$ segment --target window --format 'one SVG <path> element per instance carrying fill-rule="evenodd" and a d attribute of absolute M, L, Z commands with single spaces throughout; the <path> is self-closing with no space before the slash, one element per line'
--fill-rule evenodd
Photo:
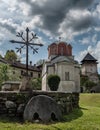
<path fill-rule="evenodd" d="M 25 74 L 24 73 L 23 69 L 22 71 L 21 69 L 21 75 Z"/>
<path fill-rule="evenodd" d="M 65 72 L 65 80 L 67 80 L 68 82 L 69 78 L 69 72 Z"/>
<path fill-rule="evenodd" d="M 56 52 L 56 48 L 54 46 L 52 49 L 52 54 L 54 54 L 55 56 Z"/>
<path fill-rule="evenodd" d="M 38 72 L 38 78 L 42 77 L 41 76 L 40 72 L 39 74 Z"/>
<path fill-rule="evenodd" d="M 92 67 L 91 70 L 92 71 L 93 71 Z"/>
<path fill-rule="evenodd" d="M 33 77 L 33 72 L 30 72 L 30 76 Z"/>

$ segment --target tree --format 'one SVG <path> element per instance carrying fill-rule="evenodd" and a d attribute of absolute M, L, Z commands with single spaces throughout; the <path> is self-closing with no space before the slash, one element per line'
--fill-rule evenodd
<path fill-rule="evenodd" d="M 6 65 L 2 65 L 4 64 L 0 65 L 0 89 L 3 82 L 8 80 L 9 78 L 7 74 L 8 68 L 8 66 Z"/>
<path fill-rule="evenodd" d="M 32 88 L 32 89 L 37 90 L 41 90 L 42 79 L 40 78 L 35 78 L 37 79 L 33 79 L 31 80 Z"/>
<path fill-rule="evenodd" d="M 88 76 L 81 76 L 80 81 L 80 85 L 83 86 L 84 86 L 85 82 L 89 80 Z"/>
<path fill-rule="evenodd" d="M 85 84 L 86 90 L 90 91 L 92 88 L 93 87 L 97 85 L 97 84 L 92 81 L 89 80 L 85 82 Z"/>
<path fill-rule="evenodd" d="M 90 92 L 90 91 L 92 88 L 93 87 L 97 85 L 97 84 L 92 81 L 90 81 L 88 76 L 81 76 L 80 82 L 81 86 L 81 90 L 83 90 L 86 92 Z M 84 88 L 85 89 L 83 89 L 83 88 Z M 84 91 L 82 91 L 82 92 L 83 92 Z"/>
<path fill-rule="evenodd" d="M 51 75 L 53 74 L 49 75 L 47 79 L 49 87 L 50 87 L 50 90 L 55 91 L 57 91 L 59 83 L 60 83 L 60 77 L 57 75 Z"/>
<path fill-rule="evenodd" d="M 7 69 L 8 71 L 8 66 L 6 65 L 2 65 L 0 68 L 1 69 L 0 72 L 1 77 L 3 81 L 7 81 L 8 80 Z"/>
<path fill-rule="evenodd" d="M 41 60 L 37 61 L 36 65 L 39 66 L 44 65 L 42 64 L 46 61 L 43 59 L 39 59 Z"/>
<path fill-rule="evenodd" d="M 100 80 L 100 74 L 98 74 L 99 82 Z"/>
<path fill-rule="evenodd" d="M 17 59 L 17 55 L 14 50 L 7 50 L 6 54 L 5 54 L 4 58 L 9 61 L 16 61 Z"/>
<path fill-rule="evenodd" d="M 2 55 L 0 53 L 0 58 L 2 58 Z"/>

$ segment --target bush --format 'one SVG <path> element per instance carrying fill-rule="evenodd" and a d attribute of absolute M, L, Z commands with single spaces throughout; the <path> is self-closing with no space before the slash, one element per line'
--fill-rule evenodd
<path fill-rule="evenodd" d="M 97 84 L 92 81 L 86 81 L 85 83 L 85 87 L 90 90 L 91 88 L 97 85 Z"/>
<path fill-rule="evenodd" d="M 83 91 L 86 92 L 90 92 L 90 91 L 92 88 L 93 87 L 97 85 L 96 83 L 88 79 L 90 78 L 87 76 L 81 76 L 80 84 L 82 89 L 81 90 L 82 93 Z"/>
<path fill-rule="evenodd" d="M 31 82 L 33 91 L 34 90 L 41 90 L 41 85 L 42 87 L 41 83 L 42 85 L 42 79 L 40 78 L 35 78 L 37 79 L 32 79 Z"/>
<path fill-rule="evenodd" d="M 57 91 L 60 81 L 60 77 L 57 75 L 49 75 L 47 79 L 49 87 L 50 87 L 50 90 L 55 91 Z"/>
<path fill-rule="evenodd" d="M 84 86 L 84 85 L 88 80 L 89 82 L 89 80 L 88 76 L 81 76 L 80 79 L 80 85 L 83 86 Z"/>

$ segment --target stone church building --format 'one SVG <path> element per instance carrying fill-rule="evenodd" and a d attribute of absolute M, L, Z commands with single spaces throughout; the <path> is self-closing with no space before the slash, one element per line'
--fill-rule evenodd
<path fill-rule="evenodd" d="M 97 67 L 97 59 L 96 59 L 89 53 L 88 52 L 86 56 L 85 56 L 81 62 L 82 63 L 81 66 L 81 72 L 82 76 L 88 76 L 89 80 L 94 82 L 97 83 L 99 82 L 98 74 Z"/>
<path fill-rule="evenodd" d="M 43 65 L 42 76 L 42 90 L 47 91 L 49 91 L 50 90 L 47 83 L 47 79 L 48 75 L 53 74 L 58 74 L 56 75 L 60 76 L 61 81 L 60 82 L 59 86 L 58 91 L 61 91 L 66 92 L 64 91 L 71 92 L 80 92 L 80 67 L 77 61 L 74 60 L 74 56 L 72 54 L 72 47 L 71 45 L 66 43 L 67 42 L 61 42 L 61 41 L 58 43 L 53 43 L 49 46 L 48 47 L 48 60 L 45 61 Z"/>

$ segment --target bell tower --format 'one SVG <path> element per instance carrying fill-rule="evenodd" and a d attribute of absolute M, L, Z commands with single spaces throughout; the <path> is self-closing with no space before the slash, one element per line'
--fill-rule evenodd
<path fill-rule="evenodd" d="M 87 76 L 88 76 L 90 80 L 96 82 L 97 83 L 99 79 L 98 78 L 97 64 L 97 60 L 89 53 L 87 53 L 87 54 L 83 59 L 81 62 L 82 63 L 81 66 L 81 71 L 82 75 Z"/>

